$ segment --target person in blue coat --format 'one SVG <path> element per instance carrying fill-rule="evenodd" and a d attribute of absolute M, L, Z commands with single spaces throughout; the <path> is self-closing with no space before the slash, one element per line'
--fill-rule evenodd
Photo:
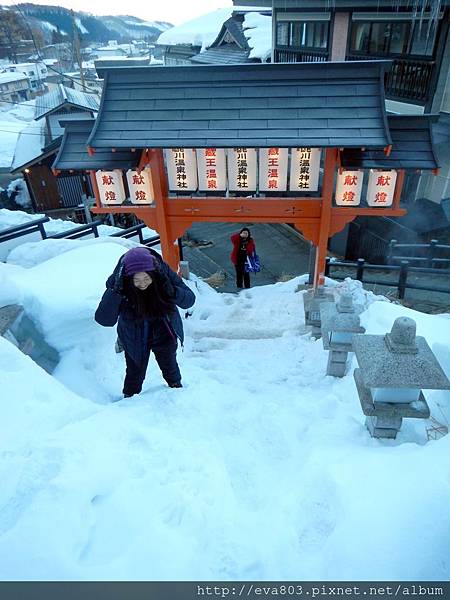
<path fill-rule="evenodd" d="M 184 335 L 182 323 L 177 307 L 188 309 L 195 303 L 195 295 L 177 274 L 172 271 L 157 252 L 145 247 L 136 247 L 126 252 L 120 259 L 113 272 L 106 281 L 106 288 L 95 314 L 95 320 L 102 326 L 111 327 L 118 323 L 118 337 L 125 352 L 126 370 L 123 392 L 124 397 L 130 397 L 141 392 L 146 373 L 150 355 L 152 350 L 164 378 L 170 387 L 177 388 L 182 387 L 180 370 L 176 358 L 178 340 L 183 344 Z"/>

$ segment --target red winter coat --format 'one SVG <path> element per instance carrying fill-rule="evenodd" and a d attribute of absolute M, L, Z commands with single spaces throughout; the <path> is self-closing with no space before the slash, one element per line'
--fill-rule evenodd
<path fill-rule="evenodd" d="M 231 241 L 233 245 L 233 249 L 231 253 L 231 261 L 235 266 L 237 263 L 238 252 L 240 241 L 240 236 L 238 232 L 230 237 Z M 250 239 L 247 244 L 247 255 L 250 256 L 254 253 L 256 249 L 253 239 Z"/>

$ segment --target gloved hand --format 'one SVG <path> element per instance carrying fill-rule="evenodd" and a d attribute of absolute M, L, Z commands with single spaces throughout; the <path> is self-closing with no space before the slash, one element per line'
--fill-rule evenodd
<path fill-rule="evenodd" d="M 175 289 L 169 278 L 166 274 L 161 271 L 157 271 L 156 276 L 159 286 L 163 293 L 167 298 L 171 299 L 175 297 Z"/>
<path fill-rule="evenodd" d="M 114 281 L 113 286 L 113 290 L 119 294 L 123 294 L 123 275 L 124 267 L 123 263 L 121 263 L 117 271 Z"/>

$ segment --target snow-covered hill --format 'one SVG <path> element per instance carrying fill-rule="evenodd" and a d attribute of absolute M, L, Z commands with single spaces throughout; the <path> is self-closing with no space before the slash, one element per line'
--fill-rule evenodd
<path fill-rule="evenodd" d="M 238 295 L 218 293 L 194 276 L 189 283 L 197 297 L 192 316 L 184 321 L 186 343 L 179 357 L 184 389 L 168 389 L 152 359 L 142 394 L 118 402 L 124 373 L 123 356 L 114 353 L 115 331 L 98 326 L 92 318 L 109 272 L 133 241 L 103 238 L 96 240 L 48 240 L 14 249 L 7 263 L 0 263 L 0 304 L 21 302 L 63 357 L 52 378 L 0 336 L 0 579 L 251 580 L 448 580 L 450 576 L 450 436 L 427 442 L 428 421 L 406 420 L 396 440 L 374 440 L 367 433 L 351 371 L 342 380 L 325 376 L 327 353 L 305 330 L 300 276 L 288 282 L 253 288 Z M 361 320 L 369 333 L 385 333 L 399 315 L 411 316 L 448 372 L 450 365 L 450 318 L 415 312 L 364 291 L 358 282 L 329 283 L 337 296 L 347 289 L 366 307 Z M 425 392 L 434 418 L 448 424 L 450 416 L 449 393 Z"/>
<path fill-rule="evenodd" d="M 146 21 L 137 17 L 127 15 L 123 16 L 99 16 L 80 11 L 74 11 L 74 20 L 82 39 L 91 42 L 106 42 L 114 39 L 126 42 L 135 39 L 140 39 L 144 37 L 152 41 L 157 39 L 161 32 L 172 27 L 170 23 L 155 21 Z M 40 28 L 48 44 L 52 41 L 52 33 L 59 31 L 62 35 L 68 35 L 73 29 L 73 22 L 70 10 L 62 7 L 27 3 L 17 5 L 21 15 L 26 16 L 32 26 Z M 14 6 L 9 8 L 14 10 Z"/>

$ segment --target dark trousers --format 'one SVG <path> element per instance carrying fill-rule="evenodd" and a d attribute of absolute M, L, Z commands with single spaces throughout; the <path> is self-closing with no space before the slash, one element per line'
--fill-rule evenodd
<path fill-rule="evenodd" d="M 236 285 L 237 287 L 242 289 L 243 287 L 248 288 L 250 288 L 250 274 L 244 270 L 244 264 L 239 263 L 235 265 L 236 275 Z"/>
<path fill-rule="evenodd" d="M 176 358 L 177 343 L 172 340 L 170 342 L 162 346 L 152 348 L 159 367 L 166 382 L 170 385 L 181 381 L 181 375 Z M 150 352 L 145 356 L 143 362 L 139 365 L 133 361 L 129 355 L 125 351 L 126 369 L 126 374 L 123 389 L 123 394 L 130 395 L 137 394 L 141 392 L 150 356 Z"/>

